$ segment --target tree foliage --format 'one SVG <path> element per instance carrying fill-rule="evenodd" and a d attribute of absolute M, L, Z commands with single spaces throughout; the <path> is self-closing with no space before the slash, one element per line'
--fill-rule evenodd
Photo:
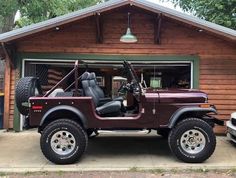
<path fill-rule="evenodd" d="M 15 0 L 0 0 L 0 33 L 11 30 L 13 27 L 12 23 L 14 23 L 14 17 L 17 11 L 18 7 L 17 1 Z"/>
<path fill-rule="evenodd" d="M 23 26 L 42 21 L 52 18 L 71 12 L 93 5 L 99 2 L 98 0 L 28 0 L 29 1 L 25 0 L 27 2 L 22 2 L 21 5 L 20 12 L 22 16 L 22 17 L 19 21 L 19 26 Z"/>
<path fill-rule="evenodd" d="M 211 22 L 215 23 L 234 29 L 236 29 L 236 0 L 166 0 L 175 3 L 175 5 L 179 5 L 183 10 L 191 13 L 194 15 Z"/>
<path fill-rule="evenodd" d="M 8 31 L 13 29 L 14 25 L 14 18 L 17 11 L 20 11 L 21 17 L 17 22 L 16 25 L 19 27 L 42 21 L 61 15 L 93 5 L 97 3 L 102 2 L 102 0 L 0 0 L 0 33 Z"/>

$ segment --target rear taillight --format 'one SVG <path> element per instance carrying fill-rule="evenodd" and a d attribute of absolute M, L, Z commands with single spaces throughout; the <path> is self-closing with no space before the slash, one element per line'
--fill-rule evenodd
<path fill-rule="evenodd" d="M 37 105 L 31 107 L 33 108 L 31 109 L 36 110 L 42 110 L 43 108 L 43 106 Z"/>

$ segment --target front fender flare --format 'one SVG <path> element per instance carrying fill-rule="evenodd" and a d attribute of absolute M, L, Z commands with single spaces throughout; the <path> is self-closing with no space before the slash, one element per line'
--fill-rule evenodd
<path fill-rule="evenodd" d="M 181 115 L 189 112 L 200 112 L 205 114 L 213 112 L 212 113 L 218 114 L 217 113 L 216 109 L 212 107 L 208 108 L 192 107 L 188 108 L 181 108 L 176 111 L 171 117 L 169 121 L 168 128 L 173 128 Z"/>
<path fill-rule="evenodd" d="M 69 111 L 75 114 L 82 123 L 84 128 L 87 128 L 88 127 L 87 122 L 87 120 L 83 113 L 76 108 L 71 106 L 65 105 L 59 105 L 61 106 L 57 106 L 53 108 L 52 108 L 45 113 L 40 122 L 40 123 L 39 127 L 43 126 L 43 125 L 50 114 L 54 113 L 58 111 L 63 110 Z"/>

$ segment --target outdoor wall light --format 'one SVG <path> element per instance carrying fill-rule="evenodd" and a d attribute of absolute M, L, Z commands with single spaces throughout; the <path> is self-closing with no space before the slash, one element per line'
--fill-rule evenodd
<path fill-rule="evenodd" d="M 138 40 L 136 36 L 132 34 L 130 27 L 130 12 L 128 12 L 128 27 L 126 33 L 126 35 L 125 33 L 122 37 L 121 35 L 120 41 L 124 43 L 136 43 Z"/>

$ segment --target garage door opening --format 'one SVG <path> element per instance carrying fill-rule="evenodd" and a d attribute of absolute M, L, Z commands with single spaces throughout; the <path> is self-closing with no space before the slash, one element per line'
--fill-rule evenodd
<path fill-rule="evenodd" d="M 192 88 L 191 78 L 191 63 L 175 63 L 171 64 L 165 63 L 161 63 L 163 64 L 143 65 L 135 65 L 136 70 L 140 76 L 141 80 L 143 79 L 146 83 L 147 87 L 149 87 L 159 89 L 177 89 L 175 88 L 182 89 L 188 89 Z"/>
<path fill-rule="evenodd" d="M 176 88 L 181 89 L 189 89 L 193 88 L 193 61 L 131 61 L 132 65 L 134 68 L 140 80 L 145 81 L 147 87 L 158 89 L 172 89 Z M 31 76 L 38 77 L 42 86 L 43 92 L 45 93 L 48 91 L 56 84 L 67 74 L 73 69 L 75 60 L 36 59 L 23 59 L 22 77 Z M 79 76 L 86 71 L 91 72 L 95 72 L 96 74 L 98 85 L 101 87 L 105 94 L 105 97 L 109 97 L 114 98 L 120 95 L 117 91 L 123 82 L 129 82 L 129 80 L 124 73 L 123 68 L 122 61 L 102 61 L 88 60 L 84 62 L 88 65 L 80 65 L 79 70 Z M 127 95 L 125 97 L 124 104 L 127 106 L 132 106 L 133 103 L 132 98 Z M 71 78 L 64 82 L 63 86 L 59 86 L 62 88 L 69 85 L 74 81 L 74 77 L 72 75 Z M 20 127 L 21 131 L 25 122 L 25 118 L 21 115 Z"/>
<path fill-rule="evenodd" d="M 147 87 L 158 89 L 188 89 L 193 88 L 192 63 L 187 61 L 188 62 L 171 62 L 171 63 L 167 61 L 157 62 L 150 61 L 150 62 L 145 61 L 145 64 L 138 62 L 133 61 L 132 64 L 139 77 L 139 79 L 145 81 Z M 87 71 L 96 73 L 98 85 L 102 88 L 106 96 L 112 97 L 116 97 L 118 95 L 117 90 L 123 82 L 128 81 L 122 70 L 122 61 L 117 62 L 99 61 L 86 61 L 86 65 L 80 65 L 79 75 Z M 68 61 L 64 62 L 60 61 L 57 62 L 53 61 L 44 61 L 26 60 L 24 67 L 23 76 L 34 76 L 39 78 L 44 93 L 49 90 L 65 76 L 73 67 L 75 61 Z M 71 78 L 64 82 L 61 88 L 64 88 L 73 82 L 74 78 L 72 75 Z"/>

